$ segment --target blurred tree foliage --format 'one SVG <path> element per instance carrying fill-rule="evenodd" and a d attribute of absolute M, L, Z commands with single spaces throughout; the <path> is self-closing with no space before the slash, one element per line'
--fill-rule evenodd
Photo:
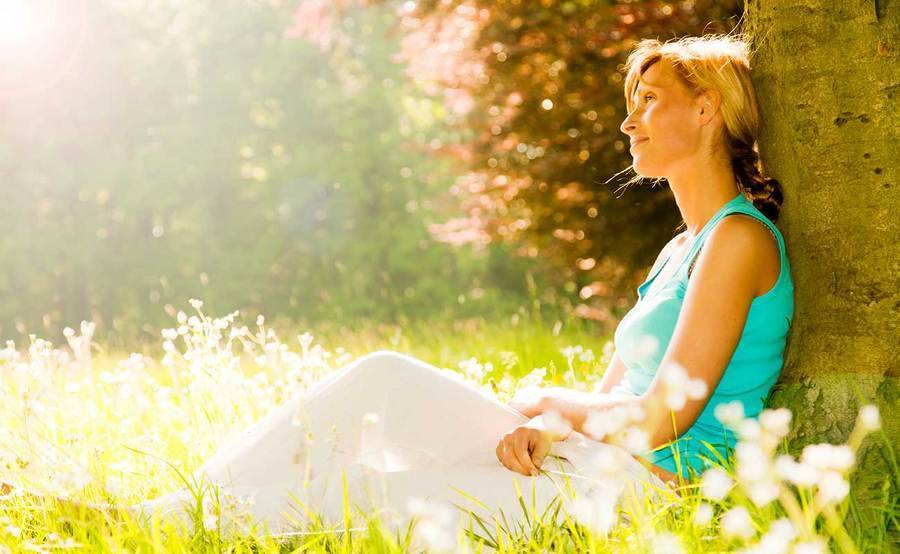
<path fill-rule="evenodd" d="M 119 333 L 153 332 L 195 296 L 217 314 L 237 309 L 311 319 L 367 317 L 388 320 L 457 304 L 461 294 L 489 302 L 502 286 L 523 294 L 526 272 L 537 264 L 512 260 L 498 244 L 477 254 L 435 242 L 425 228 L 432 215 L 444 220 L 436 194 L 447 189 L 456 170 L 451 161 L 430 158 L 410 145 L 435 143 L 447 112 L 442 105 L 422 96 L 395 58 L 399 40 L 386 34 L 396 21 L 391 9 L 361 9 L 341 15 L 341 35 L 352 40 L 322 48 L 297 36 L 296 3 L 202 0 L 174 3 L 109 0 L 71 5 L 52 15 L 42 49 L 18 52 L 19 63 L 0 80 L 0 188 L 0 251 L 5 269 L 0 275 L 0 335 L 29 332 L 57 337 L 62 327 L 90 318 Z"/>
<path fill-rule="evenodd" d="M 453 124 L 461 140 L 444 148 L 467 170 L 452 187 L 467 215 L 432 228 L 449 241 L 501 242 L 513 244 L 521 256 L 541 259 L 562 286 L 585 301 L 575 313 L 615 326 L 621 314 L 635 299 L 634 288 L 641 282 L 660 248 L 673 236 L 681 220 L 668 187 L 637 186 L 625 193 L 619 187 L 633 176 L 630 167 L 626 136 L 618 129 L 625 116 L 622 63 L 637 40 L 728 32 L 738 24 L 742 1 L 685 0 L 681 2 L 588 0 L 422 0 L 401 3 L 402 26 L 406 36 L 402 53 L 411 74 L 455 108 Z"/>

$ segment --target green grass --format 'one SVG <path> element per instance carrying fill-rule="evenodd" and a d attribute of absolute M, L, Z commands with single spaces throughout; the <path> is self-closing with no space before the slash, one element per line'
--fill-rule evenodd
<path fill-rule="evenodd" d="M 239 537 L 222 535 L 204 516 L 200 505 L 193 526 L 183 529 L 161 519 L 144 526 L 132 519 L 52 499 L 56 495 L 76 502 L 129 504 L 182 487 L 179 475 L 188 475 L 217 448 L 220 439 L 250 424 L 289 396 L 361 354 L 382 348 L 409 353 L 437 366 L 458 369 L 470 379 L 492 389 L 500 400 L 507 400 L 519 386 L 540 381 L 589 391 L 599 380 L 612 352 L 611 341 L 590 324 L 522 310 L 504 317 L 455 321 L 447 318 L 416 324 L 317 325 L 315 329 L 292 329 L 279 324 L 277 334 L 265 324 L 245 326 L 238 320 L 185 315 L 168 333 L 172 342 L 153 357 L 120 355 L 84 345 L 92 339 L 90 326 L 68 337 L 69 348 L 57 348 L 39 339 L 3 350 L 0 359 L 0 480 L 25 486 L 44 496 L 17 495 L 0 502 L 0 544 L 12 551 L 73 551 L 386 552 L 406 550 L 427 521 L 395 534 L 371 515 L 346 512 L 347 533 L 314 524 L 289 537 L 271 537 L 255 531 Z M 897 500 L 887 485 L 883 495 L 862 507 L 851 494 L 839 502 L 823 503 L 816 499 L 817 486 L 800 487 L 779 481 L 779 498 L 760 506 L 752 500 L 731 462 L 725 468 L 737 483 L 721 500 L 706 499 L 699 484 L 684 483 L 676 493 L 662 490 L 659 499 L 628 507 L 607 534 L 579 513 L 566 513 L 559 503 L 543 514 L 529 512 L 527 490 L 521 504 L 530 525 L 523 529 L 509 513 L 506 521 L 486 521 L 467 516 L 464 527 L 451 534 L 453 550 L 548 551 L 710 552 L 758 548 L 771 552 L 787 523 L 800 536 L 787 542 L 810 542 L 834 551 L 887 551 L 896 547 Z M 847 446 L 855 451 L 866 432 L 859 425 Z M 745 509 L 750 523 L 729 535 L 727 521 L 740 524 Z M 896 460 L 890 444 L 884 442 L 889 459 Z M 849 479 L 853 467 L 838 475 Z M 557 514 L 563 523 L 551 523 Z"/>

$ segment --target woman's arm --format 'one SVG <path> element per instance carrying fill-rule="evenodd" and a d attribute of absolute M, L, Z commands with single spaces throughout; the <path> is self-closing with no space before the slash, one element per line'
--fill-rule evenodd
<path fill-rule="evenodd" d="M 584 426 L 590 412 L 601 412 L 618 408 L 638 408 L 645 416 L 639 427 L 648 434 L 650 450 L 666 444 L 691 427 L 707 403 L 723 374 L 742 334 L 751 303 L 757 291 L 759 278 L 758 265 L 772 247 L 767 231 L 753 222 L 746 222 L 739 218 L 727 218 L 714 228 L 697 260 L 673 334 L 659 368 L 649 388 L 643 395 L 634 397 L 616 396 L 555 388 L 523 412 L 530 417 L 552 410 L 569 420 L 573 429 L 590 437 Z M 683 382 L 678 372 L 684 370 L 687 379 L 704 381 L 706 394 L 689 396 L 678 409 L 671 409 L 673 383 Z M 601 388 L 604 393 L 622 377 L 621 360 L 611 362 L 608 376 L 604 376 Z"/>
<path fill-rule="evenodd" d="M 760 276 L 759 267 L 778 245 L 773 245 L 766 229 L 752 221 L 734 217 L 727 217 L 712 230 L 698 258 L 696 266 L 688 283 L 682 307 L 671 339 L 654 378 L 643 397 L 647 406 L 654 408 L 648 414 L 647 430 L 651 432 L 650 443 L 654 448 L 672 441 L 690 428 L 702 412 L 720 381 L 742 335 L 752 302 L 759 287 Z M 684 380 L 682 376 L 692 380 L 702 380 L 706 394 L 691 397 L 673 393 Z M 677 399 L 677 409 L 670 409 L 674 395 Z"/>
<path fill-rule="evenodd" d="M 596 391 L 600 393 L 609 393 L 614 386 L 620 383 L 627 369 L 626 367 L 619 357 L 618 353 L 614 353 L 612 358 L 606 370 Z"/>

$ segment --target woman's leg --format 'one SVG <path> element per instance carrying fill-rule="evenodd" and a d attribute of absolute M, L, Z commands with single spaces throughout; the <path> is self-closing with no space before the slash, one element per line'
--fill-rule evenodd
<path fill-rule="evenodd" d="M 500 466 L 495 454 L 496 444 L 505 432 L 526 421 L 526 417 L 483 392 L 416 358 L 390 351 L 377 351 L 359 358 L 287 401 L 225 445 L 197 471 L 196 477 L 223 485 L 236 496 L 255 495 L 253 511 L 271 519 L 297 496 L 310 500 L 323 495 L 330 477 L 340 474 L 339 468 L 353 468 L 360 465 L 373 471 L 386 472 L 476 464 Z M 183 490 L 158 500 L 154 507 L 169 507 L 187 497 Z M 319 483 L 319 490 L 310 489 L 310 482 Z"/>
<path fill-rule="evenodd" d="M 359 461 L 360 457 L 377 463 L 408 469 L 404 464 L 435 466 L 496 462 L 495 448 L 503 433 L 528 420 L 524 415 L 492 398 L 480 389 L 459 380 L 416 358 L 391 351 L 377 351 L 361 357 L 315 385 L 310 390 L 287 401 L 243 433 L 204 464 L 199 470 L 218 482 L 239 482 L 243 484 L 262 484 L 296 471 L 296 466 L 311 465 L 311 472 L 331 469 L 334 463 Z M 374 459 L 364 451 L 382 447 L 390 453 L 385 461 Z"/>

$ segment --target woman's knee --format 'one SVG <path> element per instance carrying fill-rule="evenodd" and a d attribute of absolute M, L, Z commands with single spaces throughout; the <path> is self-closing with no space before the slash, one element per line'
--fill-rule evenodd
<path fill-rule="evenodd" d="M 355 373 L 377 380 L 387 379 L 401 377 L 409 374 L 409 371 L 416 366 L 415 360 L 408 356 L 391 350 L 377 350 L 364 355 L 358 358 L 355 363 Z"/>

